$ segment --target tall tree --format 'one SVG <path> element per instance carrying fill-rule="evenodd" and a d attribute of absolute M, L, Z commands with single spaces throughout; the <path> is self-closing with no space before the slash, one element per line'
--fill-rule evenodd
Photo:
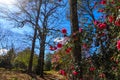
<path fill-rule="evenodd" d="M 62 3 L 58 1 L 48 0 L 43 0 L 45 1 L 39 0 L 17 0 L 18 2 L 19 3 L 15 4 L 16 10 L 2 9 L 1 10 L 2 17 L 3 17 L 10 20 L 15 22 L 16 25 L 13 26 L 16 26 L 17 24 L 17 27 L 21 27 L 28 26 L 33 27 L 34 31 L 35 29 L 34 33 L 38 33 L 37 34 L 37 35 L 39 38 L 40 42 L 39 47 L 40 45 L 40 52 L 38 62 L 38 66 L 37 68 L 39 72 L 36 73 L 41 74 L 39 75 L 43 76 L 43 71 L 44 55 L 45 47 L 46 43 L 46 39 L 48 35 L 52 35 L 50 34 L 55 32 L 53 31 L 60 31 L 55 28 L 60 28 L 58 27 L 57 27 L 59 23 L 58 20 L 61 17 L 57 16 L 61 14 L 57 14 L 60 12 L 59 6 L 60 8 Z M 31 72 L 32 62 L 32 57 L 34 52 L 33 52 L 35 41 L 34 43 L 36 35 L 36 34 L 34 34 L 32 45 L 33 47 L 32 46 L 31 58 L 29 64 L 30 62 L 29 67 L 29 72 Z M 37 32 L 36 30 L 37 28 Z"/>
<path fill-rule="evenodd" d="M 39 21 L 40 9 L 42 2 L 42 0 L 17 0 L 15 4 L 12 6 L 15 6 L 17 9 L 15 11 L 11 9 L 8 9 L 8 8 L 5 10 L 1 9 L 2 15 L 1 13 L 1 17 L 5 17 L 4 18 L 12 21 L 16 23 L 12 26 L 19 27 L 23 27 L 27 25 L 28 26 L 33 28 L 34 29 L 34 33 L 32 39 L 33 37 L 32 42 L 31 54 L 29 62 L 28 71 L 30 74 L 32 71 L 32 65 L 34 53 L 35 45 L 36 38 L 37 32 L 37 28 L 39 27 L 38 25 Z"/>
<path fill-rule="evenodd" d="M 73 53 L 74 61 L 76 64 L 77 67 L 78 65 L 78 71 L 80 75 L 76 76 L 77 79 L 79 79 L 83 77 L 82 72 L 81 58 L 81 46 L 80 37 L 78 36 L 82 36 L 78 33 L 76 34 L 75 34 L 75 38 L 72 38 L 73 40 L 74 41 L 73 46 L 74 44 Z M 72 34 L 76 33 L 77 32 L 79 32 L 79 28 L 78 23 L 79 25 L 78 21 L 78 17 L 77 8 L 77 0 L 70 0 L 70 16 L 71 26 L 71 30 Z M 75 40 L 73 39 L 77 38 L 77 40 Z"/>
<path fill-rule="evenodd" d="M 46 43 L 49 43 L 48 38 L 48 36 L 54 34 L 54 32 L 57 32 L 55 31 L 59 32 L 59 27 L 57 27 L 57 26 L 59 22 L 56 22 L 57 19 L 58 21 L 60 17 L 58 16 L 60 7 L 65 6 L 63 5 L 62 5 L 58 2 L 57 1 L 45 0 L 44 2 L 43 0 L 41 12 L 41 15 L 42 19 L 41 17 L 40 21 L 42 25 L 39 24 L 38 35 L 38 36 L 40 40 L 40 46 L 39 50 L 40 50 L 38 61 L 38 64 L 36 72 L 37 70 L 37 74 L 38 74 L 42 77 L 43 77 L 43 73 L 44 61 L 45 47 L 46 49 Z M 56 34 L 57 36 L 57 33 Z"/>
<path fill-rule="evenodd" d="M 28 72 L 32 72 L 32 66 L 34 53 L 35 45 L 35 43 L 37 35 L 37 30 L 39 22 L 40 10 L 42 4 L 42 0 L 39 0 L 38 4 L 38 8 L 37 13 L 35 27 L 34 34 L 32 42 L 31 54 L 30 57 L 28 69 Z"/>

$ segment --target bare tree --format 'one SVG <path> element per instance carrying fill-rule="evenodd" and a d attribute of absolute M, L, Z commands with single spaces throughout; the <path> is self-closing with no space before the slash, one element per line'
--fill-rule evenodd
<path fill-rule="evenodd" d="M 1 12 L 1 17 L 14 22 L 16 24 L 13 26 L 18 27 L 24 27 L 26 26 L 33 27 L 34 31 L 34 35 L 32 41 L 31 55 L 29 63 L 28 72 L 31 72 L 32 70 L 32 63 L 34 52 L 35 45 L 36 39 L 36 37 L 39 37 L 40 42 L 39 46 L 40 46 L 39 50 L 40 49 L 39 59 L 38 60 L 37 73 L 40 74 L 41 77 L 43 77 L 43 70 L 44 58 L 46 42 L 49 42 L 45 40 L 47 39 L 47 37 L 56 31 L 59 31 L 59 26 L 58 28 L 59 21 L 58 21 L 60 17 L 61 14 L 59 13 L 60 11 L 59 7 L 63 6 L 65 5 L 61 5 L 63 4 L 57 1 L 49 0 L 43 0 L 45 1 L 39 0 L 16 0 L 19 2 L 13 6 L 17 7 L 16 8 L 15 10 L 3 9 L 5 10 L 1 9 L 2 14 Z"/>
<path fill-rule="evenodd" d="M 32 72 L 32 65 L 34 53 L 35 46 L 35 42 L 37 35 L 37 30 L 39 22 L 40 10 L 42 4 L 42 0 L 39 0 L 38 5 L 38 9 L 36 19 L 35 27 L 34 34 L 32 42 L 32 46 L 30 58 L 29 62 L 28 71 L 31 72 Z"/>
<path fill-rule="evenodd" d="M 39 48 L 40 51 L 38 61 L 37 71 L 36 69 L 37 73 L 38 74 L 42 77 L 43 77 L 43 73 L 44 61 L 44 57 L 45 51 L 46 43 L 49 43 L 47 39 L 47 38 L 50 34 L 54 34 L 56 31 L 56 36 L 58 31 L 59 33 L 60 31 L 59 32 L 59 27 L 57 27 L 57 26 L 59 22 L 56 22 L 56 20 L 59 20 L 60 16 L 58 15 L 59 13 L 59 8 L 63 6 L 64 5 L 61 5 L 57 2 L 49 0 L 45 0 L 44 2 L 43 0 L 41 12 L 41 17 L 43 18 L 40 18 L 40 21 L 42 25 L 40 27 L 40 23 L 39 25 L 40 29 L 38 29 L 38 36 L 40 40 L 40 50 Z"/>

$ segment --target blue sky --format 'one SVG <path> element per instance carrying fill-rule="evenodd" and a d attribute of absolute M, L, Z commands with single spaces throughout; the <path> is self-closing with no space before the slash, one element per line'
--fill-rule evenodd
<path fill-rule="evenodd" d="M 34 33 L 32 32 L 33 30 L 30 27 L 24 26 L 23 28 L 13 28 L 13 26 L 14 24 L 13 23 L 12 24 L 8 22 L 10 22 L 4 19 L 0 19 L 0 23 L 2 28 L 8 29 L 7 30 L 10 30 L 16 33 L 22 34 L 21 35 L 23 35 L 24 33 Z M 67 29 L 67 31 L 70 34 L 70 32 L 71 30 L 70 30 L 70 22 L 67 20 L 65 15 L 66 15 L 66 10 L 68 6 L 64 9 L 65 11 L 63 11 L 62 17 L 64 17 L 62 18 L 62 21 L 59 27 L 59 29 L 66 28 Z M 13 6 L 11 6 L 11 4 L 7 5 L 9 2 L 3 2 L 5 6 L 6 7 L 11 9 L 14 10 L 15 8 Z M 50 51 L 48 50 L 49 48 L 47 48 L 46 53 L 48 53 Z M 2 0 L 0 0 L 0 2 L 2 2 Z M 14 2 L 14 0 L 10 0 Z M 36 50 L 37 52 L 39 51 Z M 67 4 L 68 5 L 68 4 Z M 6 5 L 7 5 L 7 6 Z M 19 36 L 18 36 L 19 37 Z M 16 43 L 17 44 L 17 43 Z"/>
<path fill-rule="evenodd" d="M 23 34 L 25 30 L 26 31 L 31 32 L 32 29 L 31 28 L 26 26 L 22 28 L 13 28 L 13 25 L 15 24 L 10 24 L 9 21 L 5 20 L 6 19 L 1 19 L 0 21 L 2 25 L 2 27 L 4 27 L 5 28 L 13 31 L 16 32 Z M 68 3 L 65 9 L 64 7 L 65 12 L 64 10 L 63 13 L 61 17 L 63 17 L 62 20 L 63 20 L 60 25 L 60 29 L 65 28 L 69 31 L 67 32 L 70 33 L 70 22 L 67 20 L 65 14 L 66 16 L 66 10 L 68 6 Z M 0 0 L 0 4 L 1 2 L 4 3 L 5 7 L 10 8 L 10 10 L 14 10 L 17 8 L 13 8 L 15 7 L 10 4 L 13 4 L 9 2 L 11 2 L 15 3 L 15 0 L 5 1 Z M 65 0 L 65 1 L 66 1 L 67 0 Z M 8 4 L 9 4 L 9 5 L 8 6 Z M 6 5 L 7 5 L 7 6 L 6 7 Z M 7 25 L 7 26 L 6 27 L 6 25 Z"/>
<path fill-rule="evenodd" d="M 13 28 L 11 23 L 10 25 L 9 22 L 9 21 L 2 19 L 4 20 L 0 20 L 2 27 L 3 27 L 16 33 L 22 34 L 23 35 L 25 33 L 32 33 L 32 29 L 31 28 L 26 26 L 22 28 Z M 59 27 L 59 29 L 66 28 L 69 36 L 70 32 L 71 34 L 70 26 L 70 22 L 67 18 L 66 20 L 66 10 L 68 10 L 69 5 L 67 2 L 67 5 L 64 10 L 62 15 L 64 15 L 60 17 L 62 17 L 62 21 Z M 101 15 L 101 14 L 96 11 L 94 13 L 96 18 Z M 10 7 L 9 8 L 14 10 L 16 8 L 13 8 L 10 4 Z M 48 53 L 49 52 L 49 48 L 47 47 L 46 53 Z M 37 49 L 36 51 L 38 52 Z M 66 1 L 68 0 L 64 0 Z M 8 4 L 8 6 L 9 6 L 9 5 Z"/>

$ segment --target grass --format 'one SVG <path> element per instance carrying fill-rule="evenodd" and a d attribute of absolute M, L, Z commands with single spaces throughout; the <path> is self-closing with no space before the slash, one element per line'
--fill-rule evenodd
<path fill-rule="evenodd" d="M 64 80 L 64 77 L 58 74 L 58 72 L 51 70 L 53 71 L 45 71 L 44 79 L 40 78 L 37 74 L 36 76 L 34 73 L 32 77 L 29 75 L 25 73 L 23 73 L 19 71 L 11 70 L 7 70 L 3 68 L 0 68 L 0 80 Z"/>
<path fill-rule="evenodd" d="M 4 69 L 0 69 L 0 80 L 31 80 L 32 78 L 27 74 L 15 71 L 6 70 Z"/>
<path fill-rule="evenodd" d="M 52 75 L 59 80 L 64 80 L 64 76 L 60 75 L 57 71 L 52 70 L 50 71 L 46 71 L 44 72 L 48 75 Z M 54 80 L 55 80 L 55 79 L 54 78 Z"/>

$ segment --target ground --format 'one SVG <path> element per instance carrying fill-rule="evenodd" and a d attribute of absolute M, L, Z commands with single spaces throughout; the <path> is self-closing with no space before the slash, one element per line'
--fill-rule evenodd
<path fill-rule="evenodd" d="M 33 74 L 32 78 L 30 75 L 29 75 L 20 71 L 11 70 L 7 70 L 2 68 L 0 68 L 0 80 L 64 80 L 64 77 L 58 74 L 58 72 L 54 71 L 45 71 L 44 79 L 43 79 L 38 76 Z"/>

